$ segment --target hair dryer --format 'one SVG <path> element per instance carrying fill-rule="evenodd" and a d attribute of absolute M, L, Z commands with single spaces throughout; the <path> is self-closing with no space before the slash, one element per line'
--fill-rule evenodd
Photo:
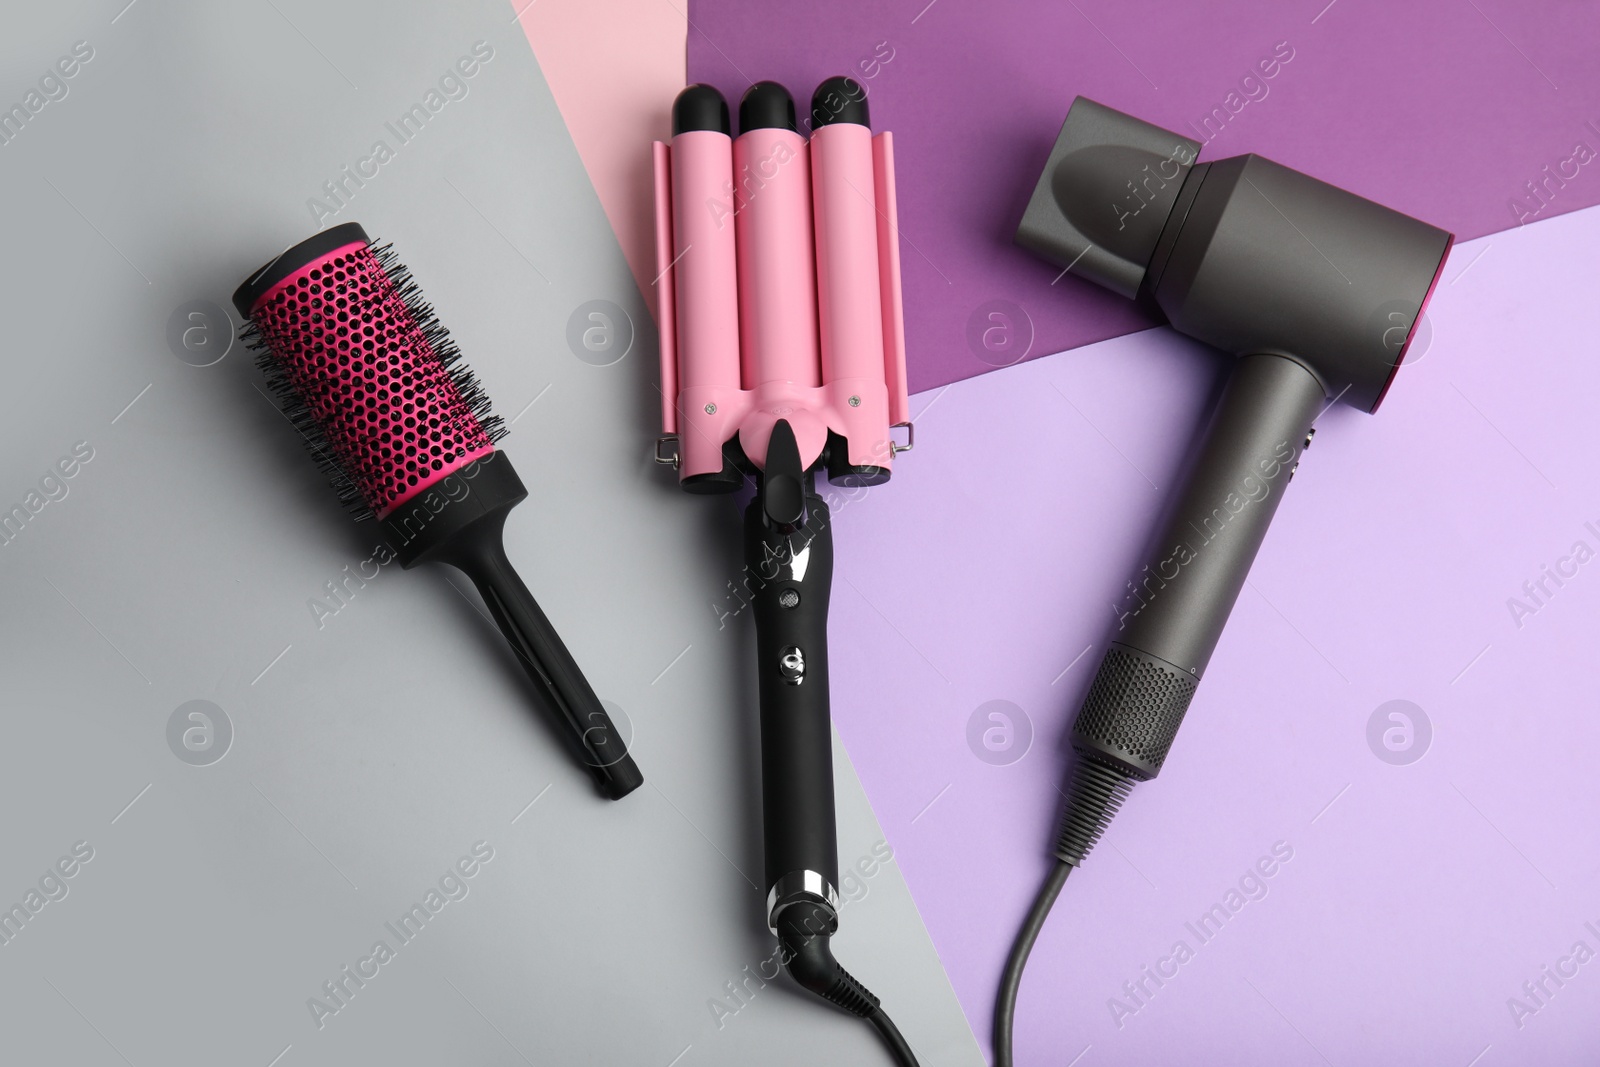
<path fill-rule="evenodd" d="M 756 624 L 767 918 L 786 968 L 801 986 L 875 1025 L 902 1064 L 915 1064 L 911 1050 L 872 994 L 837 963 L 828 944 L 839 915 L 826 628 L 833 559 L 830 511 L 814 486 L 819 469 L 836 485 L 869 486 L 887 481 L 896 451 L 891 425 L 908 426 L 891 135 L 870 133 L 864 88 L 847 78 L 830 78 L 814 94 L 809 141 L 798 131 L 793 100 L 781 85 L 762 81 L 746 92 L 739 109 L 740 137 L 732 139 L 727 104 L 710 86 L 689 85 L 673 104 L 673 142 L 654 144 L 663 430 L 656 458 L 677 467 L 682 488 L 694 494 L 732 493 L 753 476 L 756 489 L 744 519 L 746 575 Z"/>
<path fill-rule="evenodd" d="M 1011 1032 L 1017 984 L 1040 925 L 1072 868 L 1082 864 L 1134 784 L 1158 775 L 1319 414 L 1337 400 L 1374 412 L 1392 381 L 1452 244 L 1451 234 L 1253 154 L 1199 164 L 1199 143 L 1080 97 L 1071 107 L 1016 234 L 1018 244 L 1117 293 L 1152 301 L 1178 331 L 1240 357 L 1157 540 L 1128 586 L 1115 631 L 1071 732 L 1074 763 L 1054 852 L 1057 861 L 1018 936 L 997 999 L 994 1038 L 997 1067 L 1012 1063 Z"/>

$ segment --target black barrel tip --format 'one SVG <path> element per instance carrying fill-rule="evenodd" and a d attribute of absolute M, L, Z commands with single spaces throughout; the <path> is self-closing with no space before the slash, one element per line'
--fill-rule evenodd
<path fill-rule="evenodd" d="M 866 90 L 859 82 L 847 76 L 842 75 L 827 78 L 817 88 L 812 97 L 811 114 L 813 128 L 845 123 L 870 127 Z"/>
<path fill-rule="evenodd" d="M 681 133 L 697 131 L 712 131 L 730 134 L 731 129 L 728 105 L 725 98 L 715 87 L 705 84 L 691 84 L 679 93 L 672 107 L 672 132 L 674 136 Z"/>
<path fill-rule="evenodd" d="M 793 97 L 782 84 L 772 81 L 760 81 L 751 86 L 742 97 L 739 109 L 739 124 L 741 133 L 757 129 L 777 128 L 798 131 Z"/>

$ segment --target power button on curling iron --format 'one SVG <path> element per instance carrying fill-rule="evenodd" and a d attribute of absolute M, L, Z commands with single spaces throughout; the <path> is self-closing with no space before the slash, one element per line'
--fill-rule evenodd
<path fill-rule="evenodd" d="M 788 646 L 782 653 L 779 660 L 779 673 L 787 684 L 798 687 L 804 680 L 805 672 L 805 659 L 803 650 L 796 646 Z"/>

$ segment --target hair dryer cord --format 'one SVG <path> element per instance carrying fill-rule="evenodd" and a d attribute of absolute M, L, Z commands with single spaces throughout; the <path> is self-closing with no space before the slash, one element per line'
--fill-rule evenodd
<path fill-rule="evenodd" d="M 993 1040 L 995 1067 L 1013 1067 L 1012 1033 L 1016 1000 L 1023 969 L 1045 920 L 1073 867 L 1067 863 L 1058 861 L 1044 882 L 1017 936 L 1003 972 L 995 1008 Z"/>
<path fill-rule="evenodd" d="M 1125 773 L 1080 753 L 1076 754 L 1054 852 L 1057 861 L 1043 884 L 1020 929 L 1005 968 L 998 991 L 993 1025 L 994 1067 L 1013 1067 L 1012 1031 L 1015 1007 L 1022 971 L 1045 920 L 1073 868 L 1080 865 L 1091 852 L 1137 780 Z"/>

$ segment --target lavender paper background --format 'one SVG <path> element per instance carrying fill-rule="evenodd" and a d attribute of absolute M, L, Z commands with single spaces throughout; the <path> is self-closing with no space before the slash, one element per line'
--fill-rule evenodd
<path fill-rule="evenodd" d="M 1019 1005 L 1018 1063 L 1128 1064 L 1579 1064 L 1600 1047 L 1600 962 L 1591 961 L 1519 1029 L 1506 1002 L 1580 940 L 1600 951 L 1600 861 L 1592 827 L 1599 797 L 1594 652 L 1600 633 L 1600 559 L 1587 563 L 1518 628 L 1506 602 L 1581 539 L 1600 551 L 1600 482 L 1592 441 L 1600 208 L 1457 246 L 1435 297 L 1422 338 L 1378 417 L 1339 406 L 1324 414 L 1159 781 L 1137 788 L 1100 849 L 1071 880 L 1032 957 Z M 986 1047 L 993 992 L 1005 951 L 1044 871 L 1064 762 L 1059 748 L 1114 623 L 1110 606 L 1150 531 L 1226 360 L 1160 327 L 914 396 L 922 434 L 890 485 L 842 506 L 832 638 L 836 719 L 974 1029 Z M 1409 767 L 1383 763 L 1367 744 L 1368 717 L 1392 699 L 1415 701 L 1433 724 L 1431 748 Z M 1033 723 L 1032 747 L 1010 767 L 982 763 L 967 744 L 968 717 L 994 699 L 1013 701 Z M 1204 947 L 1185 930 L 1279 840 L 1295 857 Z M 1184 938 L 1196 956 L 1119 1030 L 1107 1001 Z"/>
<path fill-rule="evenodd" d="M 1079 93 L 1189 135 L 1282 41 L 1295 56 L 1210 140 L 1202 159 L 1258 152 L 1453 231 L 1463 241 L 1517 225 L 1513 197 L 1539 207 L 1525 186 L 1570 158 L 1578 140 L 1599 148 L 1600 66 L 1600 6 L 1591 3 L 1442 0 L 1397 4 L 1374 0 L 1215 0 L 1202 4 L 1096 0 L 904 0 L 872 4 L 835 0 L 789 5 L 730 0 L 695 0 L 689 5 L 688 76 L 718 85 L 733 102 L 754 79 L 778 79 L 804 100 L 825 75 L 849 71 L 868 85 L 875 125 L 896 134 L 910 381 L 913 391 L 929 389 L 1014 361 L 1120 335 L 1152 324 L 1121 298 L 1086 285 L 1050 284 L 1057 271 L 1015 251 L 1010 238 L 1071 99 Z M 1600 202 L 1600 161 L 1566 168 L 1571 177 L 1536 214 L 1541 219 Z M 969 340 L 969 323 L 987 325 L 994 300 L 1010 301 L 1009 334 L 990 333 L 991 350 Z"/>

